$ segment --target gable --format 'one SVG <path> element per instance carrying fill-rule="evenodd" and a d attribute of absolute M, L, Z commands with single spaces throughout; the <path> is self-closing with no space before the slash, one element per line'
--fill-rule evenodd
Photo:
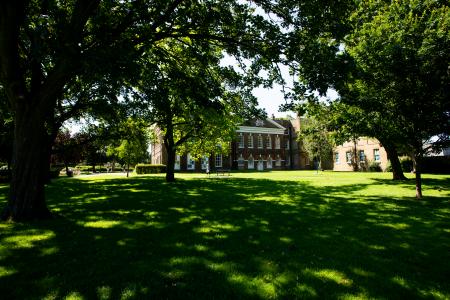
<path fill-rule="evenodd" d="M 261 133 L 284 134 L 286 128 L 282 126 L 274 121 L 269 119 L 252 119 L 246 121 L 241 125 L 237 131 L 238 132 L 244 132 Z"/>

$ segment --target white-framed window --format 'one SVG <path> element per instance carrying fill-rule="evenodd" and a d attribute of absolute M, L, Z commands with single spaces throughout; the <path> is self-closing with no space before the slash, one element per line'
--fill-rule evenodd
<path fill-rule="evenodd" d="M 279 135 L 276 135 L 275 140 L 275 149 L 280 149 L 280 139 Z"/>
<path fill-rule="evenodd" d="M 278 168 L 279 167 L 281 166 L 281 159 L 279 155 L 277 155 L 277 158 L 275 164 Z"/>
<path fill-rule="evenodd" d="M 272 140 L 270 135 L 267 135 L 266 140 L 266 147 L 267 149 L 271 149 L 272 147 Z"/>
<path fill-rule="evenodd" d="M 374 154 L 374 161 L 378 161 L 377 162 L 381 161 L 381 159 L 379 149 L 375 149 L 373 150 Z"/>
<path fill-rule="evenodd" d="M 247 139 L 248 139 L 248 148 L 253 148 L 253 136 L 250 134 Z"/>
<path fill-rule="evenodd" d="M 245 144 L 244 143 L 244 136 L 241 132 L 239 135 L 239 148 L 244 148 Z"/>
<path fill-rule="evenodd" d="M 286 149 L 290 149 L 290 142 L 288 138 L 286 139 L 286 143 L 285 147 Z"/>
<path fill-rule="evenodd" d="M 259 134 L 258 137 L 258 148 L 262 149 L 263 147 L 263 138 L 261 134 Z"/>
<path fill-rule="evenodd" d="M 334 155 L 334 159 L 336 164 L 339 164 L 340 162 L 340 157 L 338 152 L 335 152 Z"/>
<path fill-rule="evenodd" d="M 269 156 L 267 160 L 267 168 L 270 169 L 272 168 L 272 159 L 270 155 Z"/>
<path fill-rule="evenodd" d="M 352 161 L 352 153 L 349 151 L 347 151 L 346 154 L 346 161 L 347 163 L 351 163 Z"/>
<path fill-rule="evenodd" d="M 181 159 L 180 155 L 177 154 L 175 157 L 175 161 L 174 168 L 176 170 L 180 170 L 181 166 Z"/>
<path fill-rule="evenodd" d="M 195 168 L 195 162 L 189 152 L 187 155 L 187 170 L 194 170 Z"/>
<path fill-rule="evenodd" d="M 215 167 L 222 167 L 222 154 L 216 154 L 215 159 Z"/>
<path fill-rule="evenodd" d="M 365 160 L 365 155 L 364 150 L 360 150 L 359 153 L 359 160 L 360 162 L 364 162 Z"/>
<path fill-rule="evenodd" d="M 205 156 L 202 156 L 201 164 L 201 168 L 202 170 L 206 170 L 209 169 L 209 157 L 204 155 Z"/>
<path fill-rule="evenodd" d="M 254 169 L 254 160 L 252 155 L 250 154 L 249 158 L 248 159 L 248 164 L 247 168 L 250 169 Z"/>
<path fill-rule="evenodd" d="M 243 155 L 241 153 L 238 159 L 238 165 L 239 167 L 243 167 L 245 162 L 244 159 Z"/>

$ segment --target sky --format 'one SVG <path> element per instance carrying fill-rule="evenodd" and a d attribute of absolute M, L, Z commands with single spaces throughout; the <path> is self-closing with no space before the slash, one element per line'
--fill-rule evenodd
<path fill-rule="evenodd" d="M 258 100 L 259 108 L 264 108 L 267 113 L 268 117 L 272 117 L 273 114 L 276 117 L 285 117 L 288 115 L 295 117 L 296 113 L 292 111 L 282 112 L 279 111 L 279 106 L 285 103 L 285 101 L 282 90 L 282 85 L 274 84 L 272 88 L 265 88 L 261 87 L 253 89 L 253 94 Z M 279 68 L 288 88 L 293 86 L 293 79 L 291 74 L 290 76 L 288 67 L 279 64 Z M 231 65 L 237 69 L 239 69 L 237 64 L 233 57 L 225 56 L 222 60 L 222 65 Z M 320 99 L 326 99 L 328 98 L 332 100 L 336 99 L 339 96 L 335 90 L 329 89 L 326 96 Z"/>

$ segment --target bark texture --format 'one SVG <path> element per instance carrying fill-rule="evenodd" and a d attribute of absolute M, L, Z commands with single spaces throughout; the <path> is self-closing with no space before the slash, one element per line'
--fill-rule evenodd
<path fill-rule="evenodd" d="M 418 200 L 422 199 L 422 187 L 421 168 L 422 159 L 420 156 L 416 156 L 414 159 L 415 170 L 415 174 L 416 192 L 416 197 Z"/>
<path fill-rule="evenodd" d="M 408 179 L 404 176 L 402 167 L 398 157 L 398 153 L 396 147 L 390 143 L 383 143 L 383 145 L 387 153 L 388 159 L 390 160 L 392 169 L 393 180 L 406 180 Z"/>
<path fill-rule="evenodd" d="M 167 128 L 166 132 L 164 136 L 164 145 L 166 149 L 167 154 L 166 175 L 166 181 L 169 182 L 174 182 L 175 180 L 174 171 L 175 163 L 176 151 L 174 139 L 173 134 L 173 127 L 171 126 L 167 126 Z"/>
<path fill-rule="evenodd" d="M 51 214 L 46 205 L 45 198 L 45 183 L 47 182 L 49 169 L 49 137 L 45 128 L 45 124 L 38 110 L 23 107 L 15 113 L 15 132 L 12 177 L 10 189 L 10 194 L 7 205 L 4 210 L 2 216 L 2 220 L 10 220 L 19 221 L 50 218 Z"/>

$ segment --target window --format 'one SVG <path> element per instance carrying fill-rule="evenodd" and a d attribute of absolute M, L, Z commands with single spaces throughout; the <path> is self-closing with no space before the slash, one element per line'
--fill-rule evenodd
<path fill-rule="evenodd" d="M 208 156 L 204 156 L 202 157 L 201 168 L 202 170 L 206 170 L 209 169 L 209 158 Z"/>
<path fill-rule="evenodd" d="M 346 161 L 347 163 L 351 163 L 352 157 L 352 153 L 350 152 L 346 152 Z"/>
<path fill-rule="evenodd" d="M 270 156 L 270 154 L 267 160 L 267 168 L 270 169 L 272 168 L 272 158 Z"/>
<path fill-rule="evenodd" d="M 253 148 L 253 137 L 254 136 L 250 135 L 248 137 L 248 148 Z"/>
<path fill-rule="evenodd" d="M 286 159 L 286 166 L 290 166 L 290 156 L 287 156 Z"/>
<path fill-rule="evenodd" d="M 217 154 L 215 158 L 215 166 L 218 167 L 222 167 L 222 154 Z"/>
<path fill-rule="evenodd" d="M 238 165 L 239 167 L 243 167 L 244 165 L 244 159 L 242 155 L 243 154 L 241 154 L 238 159 Z"/>
<path fill-rule="evenodd" d="M 338 164 L 340 163 L 340 157 L 338 152 L 335 152 L 334 155 L 335 163 Z"/>
<path fill-rule="evenodd" d="M 258 148 L 262 149 L 263 147 L 263 139 L 261 135 L 258 135 Z"/>
<path fill-rule="evenodd" d="M 239 138 L 239 148 L 244 148 L 244 137 L 242 133 L 240 133 Z"/>
<path fill-rule="evenodd" d="M 275 139 L 275 149 L 280 149 L 280 137 L 277 135 Z"/>
<path fill-rule="evenodd" d="M 286 139 L 286 144 L 285 148 L 288 149 L 290 149 L 290 144 L 289 139 Z"/>
<path fill-rule="evenodd" d="M 359 153 L 359 160 L 360 162 L 364 162 L 365 160 L 365 155 L 364 150 L 360 150 Z"/>
<path fill-rule="evenodd" d="M 187 170 L 194 170 L 195 168 L 195 162 L 192 158 L 190 154 L 188 152 L 187 157 Z"/>
<path fill-rule="evenodd" d="M 277 155 L 277 158 L 275 164 L 278 168 L 279 167 L 281 166 L 281 159 L 279 155 Z"/>
<path fill-rule="evenodd" d="M 378 162 L 381 161 L 380 156 L 379 149 L 375 149 L 373 150 L 374 152 L 374 160 Z"/>
<path fill-rule="evenodd" d="M 175 163 L 174 168 L 176 170 L 180 170 L 181 164 L 181 159 L 180 155 L 176 155 L 175 159 Z"/>
<path fill-rule="evenodd" d="M 271 149 L 272 147 L 272 142 L 271 137 L 269 134 L 266 139 L 266 147 L 267 149 Z"/>
<path fill-rule="evenodd" d="M 248 159 L 248 169 L 254 169 L 254 160 L 251 154 L 250 157 Z"/>

